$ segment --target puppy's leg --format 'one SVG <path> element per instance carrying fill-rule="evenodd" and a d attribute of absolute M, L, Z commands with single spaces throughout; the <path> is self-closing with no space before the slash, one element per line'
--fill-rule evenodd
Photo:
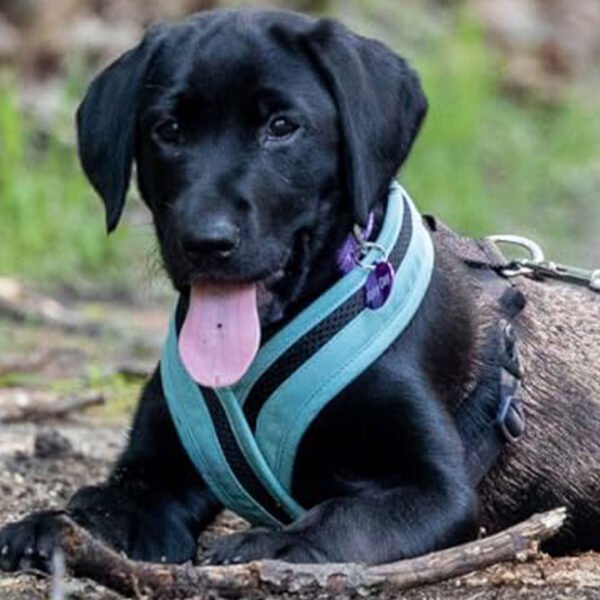
<path fill-rule="evenodd" d="M 312 508 L 304 517 L 280 531 L 257 529 L 223 538 L 214 547 L 208 559 L 214 563 L 242 562 L 262 558 L 273 558 L 296 562 L 355 561 L 371 563 L 382 563 L 417 555 L 462 542 L 476 536 L 476 494 L 468 479 L 463 457 L 463 448 L 453 421 L 433 395 L 413 381 L 391 386 L 403 392 L 403 398 L 394 399 L 395 405 L 403 404 L 406 409 L 388 414 L 388 420 L 398 419 L 389 425 L 393 431 L 410 431 L 408 436 L 398 435 L 391 450 L 401 466 L 403 457 L 408 455 L 416 461 L 412 474 L 402 473 L 400 468 L 397 476 L 387 477 L 383 480 L 357 481 L 356 492 L 344 497 L 332 498 Z"/>
<path fill-rule="evenodd" d="M 215 516 L 220 507 L 192 465 L 180 444 L 164 399 L 159 375 L 156 371 L 145 389 L 135 418 L 128 445 L 106 483 L 82 488 L 71 499 L 65 512 L 80 524 L 113 546 L 135 559 L 151 561 L 181 562 L 194 558 L 198 534 Z M 57 539 L 57 515 L 64 511 L 43 511 L 30 515 L 21 521 L 7 525 L 0 532 L 0 569 L 13 570 L 32 567 L 48 571 Z"/>
<path fill-rule="evenodd" d="M 293 562 L 364 562 L 370 564 L 379 564 L 419 555 L 466 541 L 474 536 L 473 499 L 468 492 L 450 499 L 441 490 L 434 495 L 426 490 L 399 488 L 380 492 L 374 496 L 332 499 L 314 508 L 301 520 L 279 532 L 257 529 L 224 538 L 217 543 L 208 558 L 213 565 L 243 562 L 264 558 L 270 558 Z"/>

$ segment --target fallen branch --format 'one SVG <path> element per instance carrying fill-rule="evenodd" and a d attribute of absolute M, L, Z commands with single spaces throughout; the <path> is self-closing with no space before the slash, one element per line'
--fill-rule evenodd
<path fill-rule="evenodd" d="M 58 398 L 54 401 L 47 401 L 36 403 L 27 403 L 20 406 L 16 409 L 0 417 L 0 423 L 7 424 L 24 423 L 22 422 L 39 423 L 50 421 L 64 419 L 73 414 L 95 406 L 99 406 L 105 404 L 105 399 L 104 395 L 96 392 L 91 392 L 80 395 L 70 395 L 62 398 Z"/>
<path fill-rule="evenodd" d="M 29 357 L 19 356 L 12 358 L 6 359 L 0 362 L 0 376 L 16 373 L 29 373 L 39 371 L 50 363 L 52 359 L 52 353 L 48 352 L 44 352 L 42 353 L 37 353 Z"/>
<path fill-rule="evenodd" d="M 121 375 L 128 378 L 144 379 L 150 376 L 156 368 L 156 361 L 132 360 L 124 360 L 116 365 L 116 372 Z"/>
<path fill-rule="evenodd" d="M 262 561 L 241 565 L 196 567 L 191 565 L 178 566 L 133 562 L 107 547 L 69 519 L 64 517 L 61 539 L 67 566 L 75 576 L 90 578 L 105 586 L 130 597 L 138 597 L 142 593 L 153 599 L 180 598 L 200 594 L 204 596 L 250 597 L 285 594 L 299 597 L 339 598 L 343 594 L 366 596 L 370 595 L 391 594 L 416 586 L 435 583 L 472 572 L 498 563 L 513 560 L 528 560 L 538 555 L 539 543 L 553 536 L 562 526 L 566 517 L 566 509 L 559 508 L 531 518 L 498 534 L 466 544 L 420 557 L 374 567 L 357 564 L 298 565 L 274 561 Z"/>
<path fill-rule="evenodd" d="M 0 278 L 0 315 L 15 321 L 32 323 L 49 326 L 69 332 L 79 332 L 89 335 L 99 335 L 104 329 L 102 324 L 88 320 L 78 313 L 67 308 L 54 299 L 26 290 L 20 282 L 7 278 Z"/>
<path fill-rule="evenodd" d="M 0 318 L 6 318 L 17 322 L 33 324 L 62 331 L 66 333 L 91 337 L 97 337 L 101 335 L 108 335 L 117 336 L 121 343 L 137 349 L 141 348 L 156 353 L 160 351 L 162 344 L 162 335 L 139 331 L 134 329 L 130 331 L 122 323 L 88 318 L 78 310 L 67 307 L 54 299 L 40 294 L 28 289 L 21 283 L 13 279 L 0 277 Z M 130 365 L 130 371 L 133 376 L 145 376 L 151 370 L 148 366 Z M 11 373 L 15 363 L 11 363 L 1 368 Z M 16 368 L 14 372 L 24 372 L 23 369 Z M 129 374 L 126 366 L 124 375 Z"/>

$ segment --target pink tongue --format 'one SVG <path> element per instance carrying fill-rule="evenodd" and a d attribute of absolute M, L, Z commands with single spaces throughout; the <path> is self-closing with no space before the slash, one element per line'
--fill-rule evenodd
<path fill-rule="evenodd" d="M 190 376 L 198 383 L 207 387 L 224 387 L 234 384 L 246 373 L 258 350 L 260 341 L 260 326 L 257 308 L 256 289 L 255 284 L 232 284 L 201 283 L 192 286 L 188 311 L 179 338 L 179 350 L 182 361 Z"/>

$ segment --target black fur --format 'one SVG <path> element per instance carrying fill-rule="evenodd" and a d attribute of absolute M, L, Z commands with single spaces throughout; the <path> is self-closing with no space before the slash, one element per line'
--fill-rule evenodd
<path fill-rule="evenodd" d="M 182 23 L 155 27 L 139 46 L 123 56 L 94 80 L 77 116 L 82 167 L 105 202 L 108 230 L 118 225 L 134 159 L 142 196 L 151 209 L 166 269 L 176 289 L 184 294 L 198 277 L 262 282 L 265 294 L 260 313 L 265 335 L 271 334 L 336 280 L 335 253 L 354 222 L 362 222 L 373 209 L 379 224 L 389 182 L 409 152 L 426 111 L 426 101 L 416 75 L 403 60 L 377 42 L 354 35 L 341 25 L 284 12 L 256 11 L 216 11 L 195 16 Z M 462 443 L 451 413 L 462 397 L 476 361 L 477 322 L 464 285 L 443 256 L 438 256 L 432 283 L 424 303 L 407 331 L 375 364 L 349 386 L 325 409 L 303 439 L 294 473 L 293 492 L 309 513 L 282 531 L 252 530 L 219 540 L 209 557 L 216 563 L 271 557 L 294 561 L 361 561 L 379 563 L 412 556 L 471 539 L 477 532 L 477 496 L 466 475 Z M 77 521 L 135 559 L 181 562 L 195 557 L 197 536 L 221 508 L 183 452 L 166 407 L 159 376 L 155 374 L 143 392 L 127 446 L 107 483 L 77 491 L 66 509 Z M 0 531 L 0 567 L 10 570 L 29 565 L 46 568 L 54 539 L 54 513 L 37 513 Z M 208 233 L 224 225 L 239 234 L 234 252 L 193 252 L 185 239 L 206 247 Z M 285 115 L 297 129 L 279 139 L 269 134 L 269 124 L 276 115 Z"/>

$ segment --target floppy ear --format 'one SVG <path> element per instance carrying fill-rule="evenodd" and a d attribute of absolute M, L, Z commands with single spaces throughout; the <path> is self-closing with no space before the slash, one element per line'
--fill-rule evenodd
<path fill-rule="evenodd" d="M 343 138 L 348 191 L 357 222 L 364 225 L 371 209 L 378 200 L 387 196 L 389 184 L 408 154 L 420 128 L 421 123 L 427 111 L 427 102 L 418 77 L 405 61 L 381 43 L 352 33 L 344 26 L 333 21 L 323 20 L 304 36 L 303 43 L 313 63 L 323 78 L 337 106 Z"/>
<path fill-rule="evenodd" d="M 96 77 L 91 84 L 84 99 L 78 109 L 76 118 L 77 122 L 79 156 L 84 172 L 104 202 L 106 211 L 106 224 L 109 234 L 117 226 L 123 209 L 131 175 L 134 148 L 136 121 L 140 89 L 151 57 L 156 49 L 158 37 L 153 29 L 137 47 L 125 53 Z"/>

